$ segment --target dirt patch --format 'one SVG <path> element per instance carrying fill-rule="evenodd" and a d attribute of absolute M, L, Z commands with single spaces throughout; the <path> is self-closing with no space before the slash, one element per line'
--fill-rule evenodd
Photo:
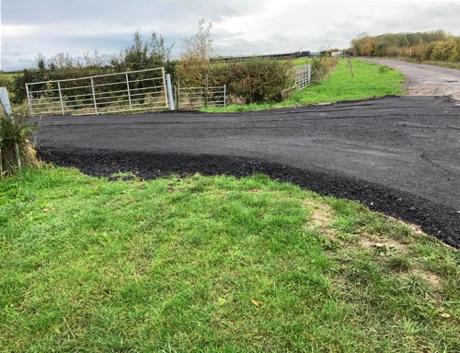
<path fill-rule="evenodd" d="M 334 219 L 332 218 L 333 212 L 332 208 L 327 204 L 323 202 L 315 202 L 309 199 L 304 205 L 307 210 L 309 210 L 309 218 L 308 227 L 319 232 L 324 236 L 333 240 L 337 240 L 337 230 L 331 225 Z"/>
<path fill-rule="evenodd" d="M 408 81 L 405 86 L 405 87 L 409 96 L 445 96 L 450 97 L 456 101 L 456 105 L 460 105 L 460 92 L 447 85 L 434 84 L 426 83 L 417 83 Z"/>
<path fill-rule="evenodd" d="M 397 253 L 401 255 L 406 255 L 409 250 L 409 246 L 401 242 L 391 239 L 385 238 L 387 239 L 380 239 L 380 240 L 363 237 L 359 239 L 358 246 L 367 249 L 371 249 L 376 253 L 389 254 L 393 253 Z"/>
<path fill-rule="evenodd" d="M 440 288 L 442 284 L 442 280 L 441 280 L 440 276 L 437 275 L 431 272 L 426 271 L 419 269 L 415 269 L 411 271 L 410 270 L 409 274 L 418 276 L 422 278 L 430 284 L 430 286 L 436 289 Z"/>

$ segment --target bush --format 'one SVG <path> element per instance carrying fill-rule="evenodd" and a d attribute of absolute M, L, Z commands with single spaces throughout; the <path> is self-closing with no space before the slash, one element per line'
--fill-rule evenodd
<path fill-rule="evenodd" d="M 227 84 L 228 94 L 235 101 L 230 103 L 234 103 L 238 102 L 248 104 L 252 103 L 279 102 L 288 97 L 294 85 L 294 80 L 293 65 L 291 61 L 283 61 L 272 59 L 254 57 L 243 61 L 224 64 L 216 64 L 210 68 L 210 84 L 215 85 L 220 85 Z"/>
<path fill-rule="evenodd" d="M 72 67 L 74 68 L 46 69 L 24 69 L 23 74 L 15 76 L 13 83 L 11 85 L 12 94 L 10 100 L 15 104 L 22 104 L 25 99 L 27 99 L 27 95 L 25 85 L 27 83 L 44 82 L 79 78 L 109 73 L 113 73 L 113 68 L 104 68 L 100 67 L 96 68 L 92 68 L 84 67 L 86 68 Z M 66 88 L 76 87 L 82 84 L 78 81 L 72 82 L 70 81 L 66 83 Z M 34 85 L 34 90 L 45 90 L 49 88 L 45 82 L 43 85 Z M 66 93 L 72 95 L 79 94 L 79 91 L 74 92 L 71 90 Z"/>
<path fill-rule="evenodd" d="M 319 83 L 323 81 L 329 74 L 338 63 L 338 57 L 329 58 L 322 56 L 312 58 L 311 67 L 311 81 L 314 83 Z"/>
<path fill-rule="evenodd" d="M 0 108 L 0 136 L 0 178 L 10 174 L 17 170 L 18 166 L 18 156 L 22 165 L 35 165 L 37 162 L 35 158 L 35 153 L 27 139 L 36 129 L 35 125 L 30 124 L 27 114 L 20 114 L 16 115 L 14 121 L 9 117 L 4 114 L 2 109 Z"/>

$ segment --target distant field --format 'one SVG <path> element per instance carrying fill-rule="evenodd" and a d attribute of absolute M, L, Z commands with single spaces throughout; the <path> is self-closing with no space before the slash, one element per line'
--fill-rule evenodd
<path fill-rule="evenodd" d="M 307 64 L 311 62 L 311 59 L 309 58 L 300 58 L 293 60 L 294 67 L 295 66 L 302 66 Z"/>
<path fill-rule="evenodd" d="M 0 72 L 0 78 L 9 79 L 14 79 L 14 77 L 23 74 L 20 72 L 6 73 L 2 72 L 1 74 Z"/>

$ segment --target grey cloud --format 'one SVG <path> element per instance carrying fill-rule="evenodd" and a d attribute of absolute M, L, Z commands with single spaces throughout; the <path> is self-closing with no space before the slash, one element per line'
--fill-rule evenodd
<path fill-rule="evenodd" d="M 264 1 L 249 1 L 239 0 L 227 1 L 205 0 L 162 0 L 158 1 L 138 0 L 126 1 L 100 0 L 55 1 L 51 0 L 3 0 L 2 4 L 3 22 L 7 24 L 46 24 L 72 21 L 81 22 L 99 21 L 116 25 L 135 25 L 146 21 L 165 18 L 177 21 L 184 19 L 195 19 L 206 18 L 213 21 L 217 21 L 225 17 L 237 16 L 260 10 Z"/>
<path fill-rule="evenodd" d="M 203 18 L 216 24 L 212 33 L 216 55 L 235 55 L 266 54 L 295 51 L 301 49 L 316 51 L 328 44 L 335 47 L 344 48 L 349 46 L 351 40 L 363 32 L 375 35 L 392 32 L 433 30 L 440 28 L 459 36 L 460 6 L 458 2 L 380 2 L 329 2 L 311 1 L 291 6 L 278 13 L 272 11 L 269 15 L 260 19 L 256 14 L 264 13 L 267 1 L 262 0 L 63 0 L 2 0 L 2 25 L 32 25 L 38 27 L 38 32 L 18 37 L 2 37 L 2 65 L 18 68 L 25 63 L 31 63 L 38 52 L 44 53 L 48 58 L 59 52 L 68 52 L 75 56 L 96 49 L 102 54 L 117 54 L 121 48 L 131 44 L 133 32 L 138 28 L 145 37 L 153 30 L 164 37 L 169 45 L 175 44 L 173 54 L 178 57 L 183 39 L 196 32 L 197 20 Z M 245 15 L 244 19 L 254 33 L 246 33 L 246 28 L 229 28 L 224 25 L 229 18 L 238 18 Z M 246 38 L 260 38 L 250 41 Z"/>

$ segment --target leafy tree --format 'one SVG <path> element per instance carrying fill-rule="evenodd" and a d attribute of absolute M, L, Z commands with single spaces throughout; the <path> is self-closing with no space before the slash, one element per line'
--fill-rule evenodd
<path fill-rule="evenodd" d="M 46 60 L 45 56 L 41 53 L 38 53 L 35 59 L 35 61 L 36 65 L 39 70 L 45 70 L 46 68 Z"/>
<path fill-rule="evenodd" d="M 435 46 L 435 43 L 433 42 L 427 45 L 422 55 L 422 60 L 430 60 L 431 58 L 432 53 Z"/>
<path fill-rule="evenodd" d="M 409 45 L 409 41 L 406 35 L 405 34 L 401 34 L 399 40 L 398 46 L 401 47 L 408 47 Z"/>
<path fill-rule="evenodd" d="M 456 51 L 456 46 L 454 41 L 437 41 L 436 43 L 435 41 L 430 57 L 431 60 L 437 60 L 446 61 L 450 59 L 451 57 L 455 60 L 457 56 L 455 52 Z M 452 55 L 453 50 L 454 52 Z"/>
<path fill-rule="evenodd" d="M 131 71 L 156 68 L 159 67 L 165 67 L 168 72 L 173 71 L 173 66 L 171 62 L 171 53 L 173 46 L 167 46 L 163 37 L 158 35 L 153 31 L 147 40 L 143 40 L 142 36 L 139 31 L 136 31 L 133 36 L 133 42 L 130 47 L 122 49 L 119 54 L 112 57 L 110 63 L 116 71 Z"/>

